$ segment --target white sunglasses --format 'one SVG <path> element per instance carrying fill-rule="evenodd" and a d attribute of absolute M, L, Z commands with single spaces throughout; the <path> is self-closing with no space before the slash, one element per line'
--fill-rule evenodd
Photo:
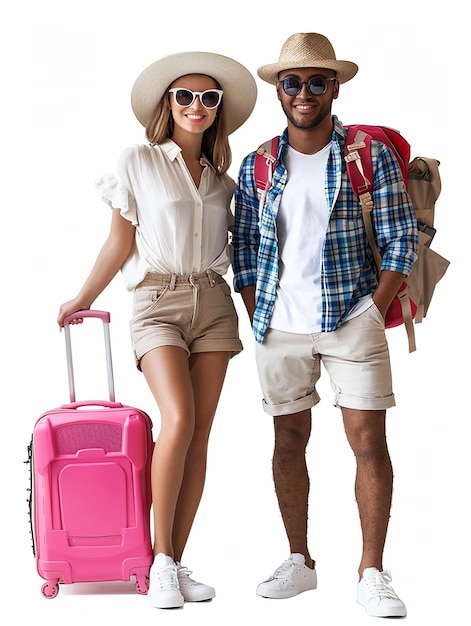
<path fill-rule="evenodd" d="M 220 104 L 223 94 L 223 90 L 217 89 L 209 89 L 202 92 L 193 92 L 192 90 L 184 88 L 173 88 L 168 91 L 174 94 L 175 101 L 179 106 L 188 107 L 193 104 L 197 96 L 198 96 L 202 105 L 207 109 L 214 109 Z"/>

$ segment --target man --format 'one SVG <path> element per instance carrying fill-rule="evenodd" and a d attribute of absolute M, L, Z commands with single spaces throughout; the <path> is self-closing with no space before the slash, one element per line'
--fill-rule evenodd
<path fill-rule="evenodd" d="M 316 386 L 322 363 L 331 379 L 336 404 L 341 410 L 347 438 L 357 463 L 355 490 L 362 530 L 363 545 L 356 598 L 371 616 L 405 616 L 407 610 L 390 585 L 391 577 L 382 562 L 392 498 L 393 474 L 386 441 L 385 410 L 395 405 L 384 322 L 387 310 L 417 255 L 417 231 L 414 211 L 402 180 L 400 168 L 388 147 L 372 141 L 372 156 L 374 169 L 373 224 L 382 259 L 379 280 L 362 219 L 360 202 L 351 189 L 343 159 L 346 130 L 330 110 L 339 93 L 339 85 L 354 77 L 359 67 L 353 62 L 337 60 L 331 43 L 322 34 L 300 33 L 291 36 L 282 47 L 278 62 L 258 68 L 259 77 L 276 86 L 276 93 L 287 119 L 287 127 L 280 140 L 273 180 L 260 213 L 254 177 L 255 152 L 247 156 L 242 163 L 235 197 L 234 284 L 243 297 L 256 339 L 256 357 L 265 411 L 274 417 L 275 439 L 273 469 L 275 488 L 292 555 L 268 579 L 257 587 L 257 595 L 269 598 L 287 598 L 317 586 L 315 563 L 308 550 L 307 533 L 309 479 L 305 455 L 311 427 L 311 408 L 319 402 Z"/>

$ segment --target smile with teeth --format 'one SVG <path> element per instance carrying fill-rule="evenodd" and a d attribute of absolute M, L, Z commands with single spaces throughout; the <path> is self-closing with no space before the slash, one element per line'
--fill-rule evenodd
<path fill-rule="evenodd" d="M 201 115 L 193 114 L 188 114 L 185 116 L 189 119 L 195 120 L 199 120 L 204 119 L 205 116 Z"/>
<path fill-rule="evenodd" d="M 313 109 L 314 107 L 315 109 L 315 105 L 311 104 L 298 104 L 300 105 L 296 105 L 293 107 L 297 110 L 304 111 L 308 111 Z"/>

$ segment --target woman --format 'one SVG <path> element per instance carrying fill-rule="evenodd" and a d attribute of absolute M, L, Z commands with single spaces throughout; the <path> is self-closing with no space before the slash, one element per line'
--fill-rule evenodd
<path fill-rule="evenodd" d="M 96 183 L 104 199 L 112 209 L 111 229 L 92 270 L 77 296 L 60 307 L 58 322 L 61 327 L 66 316 L 79 310 L 87 309 L 121 269 L 128 289 L 134 292 L 133 316 L 130 324 L 132 343 L 137 366 L 143 373 L 159 408 L 161 423 L 152 461 L 152 487 L 154 530 L 154 561 L 151 568 L 148 598 L 152 606 L 160 608 L 182 607 L 185 601 L 200 601 L 214 598 L 215 589 L 190 578 L 191 571 L 181 565 L 182 556 L 202 495 L 205 477 L 208 439 L 230 357 L 243 350 L 238 333 L 238 321 L 229 286 L 222 277 L 229 265 L 228 232 L 232 219 L 230 207 L 235 182 L 226 174 L 232 160 L 228 136 L 246 121 L 254 108 L 256 97 L 256 83 L 246 68 L 228 57 L 206 52 L 187 52 L 164 57 L 141 72 L 133 87 L 131 102 L 136 117 L 145 127 L 150 145 L 138 145 L 123 151 L 115 174 L 105 176 Z"/>

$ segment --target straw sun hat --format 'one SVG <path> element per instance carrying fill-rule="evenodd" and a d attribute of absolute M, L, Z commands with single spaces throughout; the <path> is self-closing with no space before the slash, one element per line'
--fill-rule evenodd
<path fill-rule="evenodd" d="M 257 72 L 259 77 L 268 83 L 276 84 L 280 71 L 307 67 L 331 69 L 335 71 L 339 82 L 344 83 L 354 77 L 358 70 L 358 66 L 354 62 L 337 60 L 334 50 L 330 42 L 325 36 L 315 33 L 297 33 L 288 38 L 282 47 L 278 62 L 260 67 Z"/>
<path fill-rule="evenodd" d="M 213 53 L 196 51 L 178 53 L 164 57 L 148 66 L 137 78 L 132 89 L 131 98 L 131 103 L 134 113 L 141 124 L 145 126 L 154 112 L 158 103 L 164 95 L 168 87 L 179 77 L 190 74 L 204 74 L 212 77 L 220 84 L 224 93 L 223 97 L 228 133 L 232 133 L 246 121 L 255 106 L 257 91 L 256 83 L 251 73 L 242 65 L 229 57 Z"/>

